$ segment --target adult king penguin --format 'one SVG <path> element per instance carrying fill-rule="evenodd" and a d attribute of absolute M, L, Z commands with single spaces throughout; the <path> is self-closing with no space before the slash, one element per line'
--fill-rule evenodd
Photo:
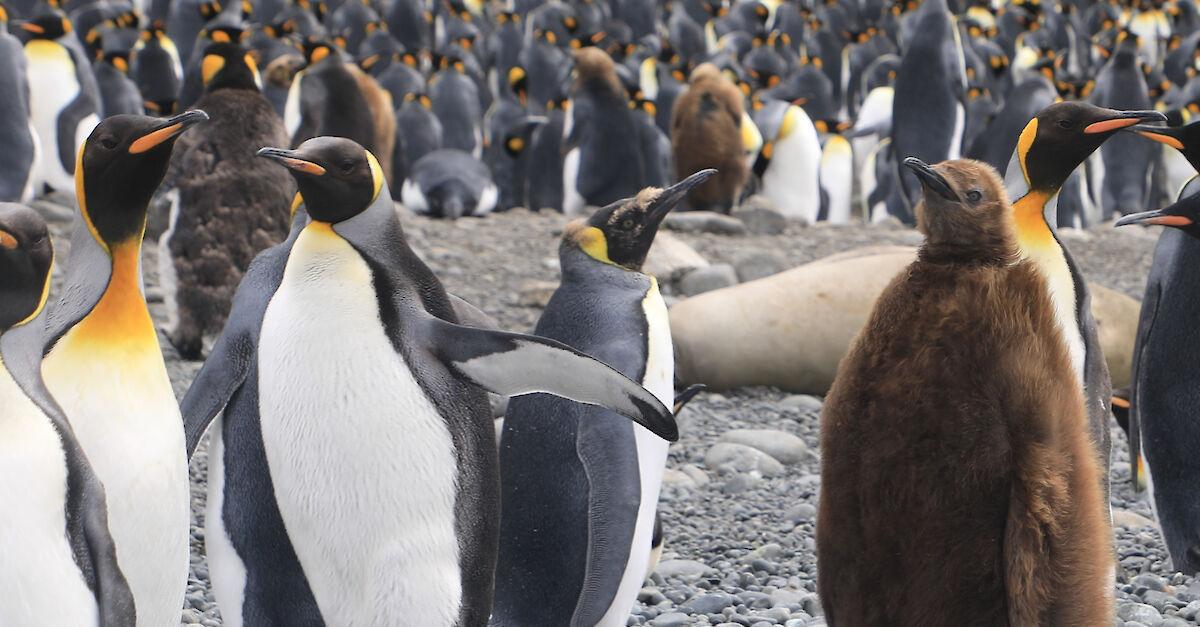
<path fill-rule="evenodd" d="M 624 626 L 648 569 L 658 496 L 667 453 L 667 443 L 644 428 L 602 408 L 585 407 L 552 397 L 538 396 L 511 400 L 501 440 L 501 538 L 496 597 L 492 622 L 495 627 L 534 625 Z M 694 188 L 717 173 L 711 169 L 698 172 L 665 190 L 648 188 L 632 198 L 621 200 L 567 226 L 559 251 L 563 278 L 537 325 L 535 334 L 557 340 L 593 355 L 645 386 L 669 407 L 673 401 L 673 353 L 667 311 L 654 278 L 640 272 L 663 218 Z"/>
<path fill-rule="evenodd" d="M 1165 120 L 1165 116 L 1155 111 L 1115 111 L 1080 102 L 1060 102 L 1043 109 L 1022 131 L 1006 174 L 1006 185 L 1016 220 L 1017 243 L 1022 257 L 1032 260 L 1045 279 L 1074 371 L 1083 387 L 1090 432 L 1100 463 L 1105 502 L 1109 494 L 1108 474 L 1111 443 L 1109 428 L 1111 381 L 1101 349 L 1087 285 L 1069 252 L 1060 242 L 1047 217 L 1054 214 L 1052 202 L 1070 174 L 1112 135 L 1143 120 Z"/>
<path fill-rule="evenodd" d="M 237 347 L 240 365 L 257 364 L 257 387 L 263 447 L 282 521 L 324 622 L 338 624 L 484 625 L 491 611 L 499 507 L 494 430 L 485 389 L 505 396 L 543 391 L 612 407 L 669 440 L 678 436 L 670 411 L 651 393 L 601 363 L 552 340 L 461 326 L 440 282 L 407 246 L 377 159 L 355 142 L 342 138 L 319 137 L 291 150 L 264 148 L 258 154 L 279 161 L 293 175 L 312 221 L 301 230 L 288 256 L 278 287 L 265 305 L 256 351 L 247 343 Z M 207 406 L 215 412 L 237 385 L 199 392 L 217 399 Z"/>
<path fill-rule="evenodd" d="M 46 325 L 47 355 L 41 368 L 48 388 L 63 408 L 81 444 L 107 491 L 109 520 L 118 560 L 134 594 L 139 626 L 156 627 L 177 622 L 187 580 L 190 509 L 189 482 L 181 417 L 142 290 L 140 255 L 148 202 L 166 172 L 174 140 L 188 127 L 208 117 L 196 109 L 168 119 L 129 115 L 113 116 L 97 126 L 82 147 L 75 171 L 79 206 L 62 291 Z"/>
<path fill-rule="evenodd" d="M 905 160 L 925 189 L 917 220 L 926 238 L 915 262 L 893 280 L 877 301 L 868 322 L 841 363 L 821 415 L 822 485 L 817 531 L 820 594 L 828 623 L 842 627 L 878 625 L 1101 625 L 1111 621 L 1114 609 L 1110 572 L 1115 558 L 1079 388 L 1071 383 L 1074 373 L 1036 262 L 1019 257 L 1014 221 L 1000 178 L 991 167 L 976 161 L 950 161 L 931 167 L 912 157 Z"/>
<path fill-rule="evenodd" d="M 1194 453 L 1200 441 L 1200 430 L 1195 427 L 1195 409 L 1200 401 L 1200 392 L 1194 384 L 1200 374 L 1194 359 L 1196 342 L 1192 323 L 1200 313 L 1200 282 L 1195 281 L 1194 270 L 1200 259 L 1200 195 L 1193 190 L 1166 209 L 1133 214 L 1122 218 L 1115 224 L 1155 224 L 1170 227 L 1162 231 L 1156 246 L 1142 306 L 1134 350 L 1129 421 L 1132 472 L 1135 483 L 1144 478 L 1150 486 L 1155 510 L 1175 568 L 1189 575 L 1200 572 L 1200 468 Z M 1180 150 L 1195 165 L 1200 165 L 1200 122 L 1179 129 L 1149 126 L 1132 127 L 1141 135 Z M 1141 467 L 1143 453 L 1149 467 Z"/>
<path fill-rule="evenodd" d="M 32 123 L 26 61 L 21 42 L 7 32 L 8 14 L 4 4 L 0 1 L 0 92 L 7 95 L 0 100 L 0 135 L 5 149 L 0 151 L 0 202 L 31 201 L 35 193 L 34 176 L 37 167 L 39 146 L 37 134 Z"/>
<path fill-rule="evenodd" d="M 6 559 L 0 570 L 0 586 L 10 591 L 0 603 L 0 622 L 7 626 L 68 625 L 130 626 L 136 624 L 133 597 L 117 562 L 113 540 L 109 532 L 104 490 L 57 402 L 47 393 L 40 371 L 46 299 L 49 293 L 53 253 L 46 225 L 33 209 L 0 202 L 0 408 L 0 489 L 6 514 L 0 518 L 0 552 Z"/>

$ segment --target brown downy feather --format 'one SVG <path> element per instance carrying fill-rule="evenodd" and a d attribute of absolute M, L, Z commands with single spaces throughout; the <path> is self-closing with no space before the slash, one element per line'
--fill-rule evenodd
<path fill-rule="evenodd" d="M 1087 438 L 1084 405 L 1041 275 L 1031 263 L 1017 260 L 1010 207 L 998 175 L 987 165 L 961 160 L 936 166 L 962 200 L 972 188 L 983 193 L 979 204 L 948 201 L 927 190 L 920 224 L 927 237 L 918 259 L 885 290 L 840 368 L 822 411 L 822 487 L 817 532 L 820 592 L 830 627 L 995 625 L 1094 626 L 1112 622 L 1113 604 L 1110 574 L 1115 560 L 1095 461 Z"/>
<path fill-rule="evenodd" d="M 692 73 L 687 90 L 678 97 L 672 111 L 672 146 L 676 171 L 676 180 L 705 168 L 716 168 L 719 173 L 690 192 L 687 201 L 691 209 L 709 209 L 729 213 L 748 176 L 741 131 L 743 113 L 742 94 L 713 64 L 699 65 Z"/>

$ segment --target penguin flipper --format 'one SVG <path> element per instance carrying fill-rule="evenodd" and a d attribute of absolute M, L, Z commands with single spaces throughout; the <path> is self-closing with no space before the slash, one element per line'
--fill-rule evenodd
<path fill-rule="evenodd" d="M 684 407 L 701 392 L 707 389 L 706 384 L 692 384 L 676 396 L 673 411 L 674 415 L 678 416 Z"/>
<path fill-rule="evenodd" d="M 246 379 L 255 355 L 255 346 L 250 337 L 241 333 L 231 334 L 227 332 L 222 334 L 209 357 L 189 387 L 180 407 L 184 423 L 187 455 L 190 459 L 207 429 L 215 417 L 225 406 L 233 395 Z"/>
<path fill-rule="evenodd" d="M 1141 389 L 1141 365 L 1146 357 L 1147 346 L 1156 317 L 1162 286 L 1153 272 L 1148 281 L 1139 318 L 1131 367 L 1131 384 L 1128 399 L 1130 403 L 1128 419 L 1129 456 L 1131 468 L 1131 481 L 1136 492 L 1146 489 L 1146 480 L 1141 475 L 1141 462 L 1142 457 L 1140 436 L 1141 406 L 1139 400 Z"/>
<path fill-rule="evenodd" d="M 671 411 L 646 389 L 602 362 L 556 341 L 534 336 L 468 327 L 430 317 L 427 321 L 431 344 L 430 350 L 450 368 L 487 390 L 507 397 L 539 392 L 551 394 L 586 404 L 605 407 L 630 418 L 665 440 L 678 440 L 678 429 Z"/>

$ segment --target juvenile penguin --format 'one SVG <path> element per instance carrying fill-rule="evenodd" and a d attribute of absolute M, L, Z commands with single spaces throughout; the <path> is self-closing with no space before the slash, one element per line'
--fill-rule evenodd
<path fill-rule="evenodd" d="M 545 396 L 533 396 L 510 401 L 500 446 L 501 500 L 500 552 L 495 606 L 491 625 L 498 627 L 534 625 L 624 626 L 648 569 L 658 496 L 669 443 L 612 412 Z M 563 278 L 538 323 L 535 334 L 557 340 L 591 354 L 645 386 L 669 407 L 674 401 L 674 365 L 667 311 L 654 278 L 640 271 L 662 219 L 688 192 L 716 172 L 706 169 L 665 190 L 647 188 L 633 198 L 621 200 L 567 226 L 559 251 Z"/>
<path fill-rule="evenodd" d="M 1013 216 L 1001 180 L 988 165 L 972 161 L 950 161 L 931 167 L 912 157 L 905 160 L 924 186 L 924 201 L 918 205 L 918 223 L 926 237 L 917 259 L 886 288 L 840 367 L 821 414 L 822 486 L 817 531 L 820 594 L 828 622 L 840 626 L 893 625 L 1101 625 L 1113 620 L 1113 591 L 1109 575 L 1114 558 L 1096 460 L 1090 445 L 1083 402 L 1043 277 L 1033 261 L 1020 259 Z"/>
<path fill-rule="evenodd" d="M 195 105 L 210 116 L 204 134 L 186 134 L 176 143 L 166 181 L 178 190 L 170 215 L 169 226 L 159 239 L 159 278 L 168 315 L 166 334 L 184 359 L 199 359 L 206 339 L 211 343 L 224 325 L 235 290 L 252 259 L 260 251 L 283 240 L 289 228 L 288 206 L 295 192 L 294 182 L 284 171 L 254 156 L 260 146 L 288 143 L 282 120 L 259 90 L 261 83 L 255 62 L 243 47 L 235 43 L 216 43 L 202 50 L 201 61 L 205 93 Z"/>
<path fill-rule="evenodd" d="M 0 151 L 0 202 L 30 202 L 36 190 L 34 184 L 37 165 L 39 145 L 37 133 L 32 123 L 27 64 L 20 40 L 8 33 L 8 14 L 4 5 L 0 2 L 0 93 L 5 94 L 0 100 L 0 138 L 5 148 Z"/>
<path fill-rule="evenodd" d="M 748 176 L 748 168 L 745 162 L 741 128 L 745 114 L 743 107 L 743 95 L 734 84 L 719 71 L 715 65 L 706 63 L 697 67 L 690 76 L 687 90 L 676 99 L 672 113 L 671 138 L 676 172 L 682 174 L 696 171 L 702 168 L 716 168 L 718 173 L 693 189 L 687 196 L 688 208 L 699 210 L 714 210 L 728 214 L 738 198 Z"/>
<path fill-rule="evenodd" d="M 606 53 L 596 48 L 584 48 L 575 52 L 575 76 L 564 122 L 563 209 L 569 215 L 578 215 L 588 206 L 605 206 L 620 199 L 634 196 L 641 189 L 645 171 L 644 159 L 639 142 L 629 140 L 638 136 L 636 114 L 629 108 L 626 91 L 618 78 L 613 61 Z"/>
<path fill-rule="evenodd" d="M 190 126 L 207 118 L 202 111 L 191 111 L 166 120 L 132 115 L 115 116 L 100 123 L 81 147 L 76 179 L 79 206 L 61 295 L 49 315 L 45 334 L 46 356 L 41 368 L 48 389 L 59 402 L 107 492 L 109 521 L 118 560 L 136 600 L 138 626 L 156 627 L 177 621 L 187 581 L 189 528 L 189 480 L 180 415 L 142 290 L 140 255 L 148 203 L 168 167 L 173 141 Z"/>
<path fill-rule="evenodd" d="M 1117 225 L 1154 224 L 1172 227 L 1163 229 L 1156 246 L 1139 319 L 1134 354 L 1129 420 L 1131 460 L 1140 461 L 1144 455 L 1149 467 L 1132 464 L 1134 482 L 1148 480 L 1156 513 L 1175 568 L 1190 575 L 1200 571 L 1200 510 L 1197 489 L 1200 470 L 1192 453 L 1200 435 L 1193 422 L 1198 393 L 1194 386 L 1197 369 L 1188 355 L 1194 355 L 1194 336 L 1190 323 L 1198 313 L 1197 283 L 1193 271 L 1200 255 L 1200 196 L 1193 192 L 1165 209 L 1128 215 L 1118 221 Z M 1143 136 L 1179 149 L 1198 163 L 1200 139 L 1195 135 L 1200 125 L 1194 124 L 1182 128 L 1136 127 Z"/>
<path fill-rule="evenodd" d="M 91 73 L 91 68 L 64 41 L 73 36 L 70 22 L 61 12 L 54 11 L 19 25 L 32 38 L 24 45 L 32 118 L 41 148 L 34 181 L 36 194 L 46 189 L 66 191 L 73 185 L 77 149 L 99 121 L 99 105 L 94 94 L 87 90 L 82 73 Z"/>
<path fill-rule="evenodd" d="M 0 623 L 7 625 L 88 625 L 132 627 L 136 621 L 132 594 L 117 562 L 113 540 L 109 530 L 104 489 L 61 409 L 45 387 L 39 368 L 42 358 L 41 336 L 46 316 L 45 305 L 50 288 L 53 251 L 45 222 L 31 208 L 0 202 L 0 408 L 0 493 L 3 497 L 5 514 L 0 521 L 0 552 L 7 557 L 0 571 L 0 586 L 13 592 L 0 601 Z"/>
<path fill-rule="evenodd" d="M 552 340 L 461 326 L 439 281 L 407 246 L 377 159 L 348 139 L 324 137 L 307 141 L 296 150 L 265 148 L 258 153 L 281 163 L 293 174 L 311 220 L 296 237 L 278 285 L 265 305 L 257 343 L 239 342 L 235 383 L 209 390 L 212 414 L 222 406 L 251 363 L 257 363 L 257 388 L 263 445 L 278 509 L 322 618 L 332 624 L 484 625 L 491 610 L 499 502 L 494 429 L 485 390 L 507 396 L 541 391 L 610 406 L 670 440 L 677 436 L 672 415 L 651 393 L 601 363 Z"/>

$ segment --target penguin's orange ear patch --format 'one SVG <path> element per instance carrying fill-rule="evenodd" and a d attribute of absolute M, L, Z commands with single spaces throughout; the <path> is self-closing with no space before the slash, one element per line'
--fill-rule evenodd
<path fill-rule="evenodd" d="M 207 85 L 225 66 L 225 59 L 218 55 L 210 54 L 203 57 L 201 66 L 203 83 Z"/>
<path fill-rule="evenodd" d="M 0 230 L 0 248 L 7 250 L 14 250 L 19 246 L 18 242 L 14 236 L 4 230 Z"/>

